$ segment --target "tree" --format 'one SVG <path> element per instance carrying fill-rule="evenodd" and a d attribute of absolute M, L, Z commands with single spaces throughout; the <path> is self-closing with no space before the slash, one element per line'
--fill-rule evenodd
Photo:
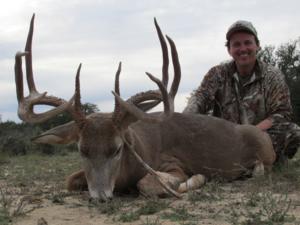
<path fill-rule="evenodd" d="M 47 130 L 62 124 L 72 121 L 72 117 L 70 113 L 66 112 L 64 112 L 52 118 L 45 122 L 38 125 L 43 130 Z M 100 111 L 97 106 L 97 105 L 90 103 L 84 103 L 86 104 L 82 104 L 81 107 L 82 112 L 86 115 L 88 115 L 92 113 L 98 112 Z"/>
<path fill-rule="evenodd" d="M 85 115 L 88 115 L 92 113 L 98 112 L 100 111 L 97 106 L 97 105 L 90 103 L 86 103 L 82 105 L 81 108 L 81 109 Z"/>
<path fill-rule="evenodd" d="M 300 88 L 299 90 L 300 84 L 300 37 L 296 40 L 285 43 L 281 45 L 275 50 L 275 46 L 267 46 L 262 49 L 258 54 L 258 58 L 266 62 L 278 67 L 284 74 L 291 93 L 291 100 L 294 111 L 295 116 L 295 120 L 299 125 L 300 121 Z"/>
<path fill-rule="evenodd" d="M 276 59 L 274 51 L 275 51 L 275 46 L 269 45 L 265 47 L 259 51 L 258 56 L 259 59 L 267 63 L 273 65 L 271 66 L 276 66 L 277 59 Z"/>
<path fill-rule="evenodd" d="M 292 86 L 300 80 L 300 48 L 299 50 L 300 44 L 300 39 L 294 41 L 286 43 L 280 46 L 276 52 L 276 55 L 278 59 L 277 62 L 278 66 L 281 70 L 286 76 L 289 86 Z"/>

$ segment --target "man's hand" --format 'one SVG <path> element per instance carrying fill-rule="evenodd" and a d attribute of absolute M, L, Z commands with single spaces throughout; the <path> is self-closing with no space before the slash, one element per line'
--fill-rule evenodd
<path fill-rule="evenodd" d="M 255 126 L 258 127 L 260 130 L 265 131 L 270 128 L 271 128 L 272 124 L 273 124 L 271 119 L 266 119 L 262 121 Z"/>

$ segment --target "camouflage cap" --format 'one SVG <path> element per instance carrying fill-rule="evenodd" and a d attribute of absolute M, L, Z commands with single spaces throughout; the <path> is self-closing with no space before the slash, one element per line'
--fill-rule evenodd
<path fill-rule="evenodd" d="M 226 39 L 229 41 L 231 35 L 236 32 L 239 31 L 244 31 L 249 32 L 254 35 L 258 41 L 257 32 L 255 28 L 251 22 L 243 20 L 238 20 L 230 26 L 226 34 Z"/>

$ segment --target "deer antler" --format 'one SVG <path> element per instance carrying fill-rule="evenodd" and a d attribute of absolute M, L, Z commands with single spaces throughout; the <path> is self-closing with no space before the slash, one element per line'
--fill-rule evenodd
<path fill-rule="evenodd" d="M 34 21 L 35 15 L 33 14 L 31 21 L 24 52 L 17 52 L 15 58 L 15 78 L 16 88 L 18 103 L 18 114 L 21 119 L 26 122 L 33 123 L 37 123 L 45 121 L 50 118 L 67 110 L 73 102 L 73 97 L 68 102 L 63 99 L 53 96 L 47 96 L 47 92 L 39 93 L 36 89 L 33 76 L 32 61 L 32 41 L 34 26 Z M 29 92 L 28 96 L 24 98 L 23 78 L 22 63 L 22 57 L 25 56 L 26 68 L 26 74 Z M 55 108 L 43 113 L 38 114 L 34 113 L 34 105 L 45 105 L 54 106 Z"/>
<path fill-rule="evenodd" d="M 115 92 L 120 96 L 119 78 L 120 76 L 121 71 L 121 67 L 122 65 L 120 61 L 115 77 Z M 121 110 L 119 102 L 115 100 L 115 105 L 114 112 L 113 114 L 114 118 L 119 114 Z"/>
<path fill-rule="evenodd" d="M 176 46 L 173 40 L 167 36 L 166 37 L 169 43 L 171 50 L 172 59 L 174 70 L 174 77 L 169 93 L 167 90 L 168 77 L 168 73 L 166 70 L 168 63 L 168 58 L 167 54 L 168 54 L 167 46 L 163 40 L 163 37 L 160 29 L 155 19 L 155 24 L 160 41 L 163 54 L 163 77 L 161 81 L 149 73 L 146 72 L 150 79 L 155 82 L 158 86 L 161 93 L 164 105 L 164 114 L 168 116 L 174 112 L 174 101 L 178 88 L 180 82 L 181 74 L 181 70 L 177 51 Z M 119 97 L 117 93 L 113 92 L 119 104 L 136 117 L 141 120 L 153 122 L 154 121 L 159 121 L 162 119 L 155 117 L 155 118 L 139 109 L 132 104 L 124 101 Z"/>
<path fill-rule="evenodd" d="M 76 76 L 75 83 L 74 107 L 72 108 L 70 108 L 70 113 L 71 113 L 74 120 L 80 129 L 82 129 L 86 121 L 86 117 L 82 111 L 81 110 L 81 102 L 80 83 L 80 76 L 81 64 L 80 64 L 77 70 Z"/>
<path fill-rule="evenodd" d="M 162 99 L 161 94 L 159 90 L 150 90 L 148 91 L 139 93 L 131 97 L 127 100 L 128 103 L 136 106 L 143 111 L 147 111 L 147 110 L 151 109 L 160 103 Z M 113 119 L 116 124 L 120 124 L 123 119 L 127 111 L 121 110 L 121 106 L 118 100 L 118 96 L 115 96 L 115 106 L 113 114 Z M 120 61 L 115 77 L 115 88 L 114 93 L 115 91 L 116 95 L 120 96 L 119 79 L 120 74 L 121 70 L 121 63 Z"/>
<path fill-rule="evenodd" d="M 139 108 L 143 112 L 154 107 L 161 102 L 161 100 L 169 98 L 166 89 L 168 85 L 168 80 L 169 76 L 168 71 L 169 65 L 169 61 L 167 44 L 160 28 L 155 18 L 154 17 L 154 22 L 159 40 L 161 45 L 163 61 L 162 70 L 162 82 L 158 80 L 154 81 L 160 86 L 159 90 L 153 91 L 149 91 L 136 94 L 126 101 L 129 105 L 133 104 Z M 177 89 L 174 84 L 177 84 L 177 88 L 180 80 L 180 67 L 176 50 L 176 48 L 173 41 L 167 37 L 171 47 L 174 70 L 176 73 L 176 82 L 173 82 L 174 87 L 171 88 L 171 92 L 170 96 L 174 99 Z M 116 96 L 116 95 L 120 96 L 119 89 L 119 76 L 121 68 L 120 64 L 118 70 L 116 74 L 115 86 L 115 90 L 113 94 L 115 95 L 115 102 L 114 119 L 116 122 L 121 121 L 125 113 L 120 109 L 120 104 L 121 99 Z M 168 113 L 174 111 L 174 105 L 173 100 L 164 100 L 165 113 Z M 148 77 L 149 76 L 153 78 L 153 76 L 147 73 Z M 128 108 L 127 111 L 133 110 L 134 109 Z M 156 120 L 151 118 L 150 121 Z M 163 83 L 159 85 L 157 82 Z M 143 115 L 140 112 L 139 115 Z M 179 70 L 179 75 L 177 74 Z"/>

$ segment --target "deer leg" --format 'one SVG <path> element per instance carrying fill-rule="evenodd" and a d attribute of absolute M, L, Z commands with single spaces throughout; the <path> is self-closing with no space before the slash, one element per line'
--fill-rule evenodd
<path fill-rule="evenodd" d="M 262 162 L 258 160 L 258 161 L 255 162 L 254 168 L 252 174 L 253 177 L 258 177 L 263 176 L 265 171 L 263 162 Z"/>
<path fill-rule="evenodd" d="M 265 166 L 270 167 L 272 166 L 275 161 L 276 157 L 276 154 L 274 149 L 273 146 L 270 136 L 265 132 L 263 132 L 263 134 L 261 138 L 264 144 L 262 146 L 257 153 L 258 158 Z"/>
<path fill-rule="evenodd" d="M 181 183 L 178 188 L 177 192 L 182 193 L 186 192 L 190 190 L 194 190 L 199 188 L 203 186 L 205 184 L 206 180 L 204 176 L 200 174 L 196 174 L 198 175 L 194 175 L 188 179 L 184 182 Z"/>
<path fill-rule="evenodd" d="M 271 139 L 269 135 L 265 132 L 262 133 L 264 134 L 260 136 L 260 140 L 262 141 L 262 146 L 257 153 L 257 157 L 258 159 L 255 163 L 254 169 L 253 172 L 253 176 L 255 177 L 259 176 L 264 175 L 264 171 L 269 172 L 271 172 L 273 163 L 275 162 L 276 156 Z"/>
<path fill-rule="evenodd" d="M 153 197 L 155 196 L 160 197 L 164 197 L 169 196 L 169 193 L 162 186 L 152 174 L 149 173 L 139 181 L 137 185 L 139 192 L 143 195 L 149 197 Z M 174 190 L 177 190 L 181 182 L 182 182 L 186 179 L 186 175 L 182 176 L 179 176 L 179 173 L 174 173 L 162 172 L 158 171 L 156 172 L 159 176 L 159 178 L 171 188 Z"/>
<path fill-rule="evenodd" d="M 80 171 L 75 172 L 68 177 L 67 180 L 67 190 L 70 191 L 79 191 L 88 190 L 87 182 L 85 174 L 83 170 L 78 170 Z"/>

